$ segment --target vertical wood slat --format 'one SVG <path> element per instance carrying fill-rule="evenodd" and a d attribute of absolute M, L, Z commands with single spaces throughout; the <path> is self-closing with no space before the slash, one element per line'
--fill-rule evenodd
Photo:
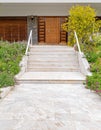
<path fill-rule="evenodd" d="M 60 29 L 61 27 L 60 31 L 60 40 L 61 44 L 65 44 L 67 41 L 67 35 L 66 31 L 63 30 L 61 26 L 62 26 L 63 23 L 66 22 L 66 17 L 60 17 Z"/>
<path fill-rule="evenodd" d="M 38 41 L 41 43 L 45 43 L 45 17 L 38 17 Z"/>
<path fill-rule="evenodd" d="M 5 35 L 4 26 L 3 27 L 0 23 L 0 40 L 1 40 L 5 39 Z"/>

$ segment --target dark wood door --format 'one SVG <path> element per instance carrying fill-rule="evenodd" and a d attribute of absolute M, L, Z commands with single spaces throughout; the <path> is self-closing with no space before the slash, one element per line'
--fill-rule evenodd
<path fill-rule="evenodd" d="M 46 21 L 45 19 L 46 25 L 46 29 L 45 27 L 46 31 L 45 29 L 46 34 L 46 38 L 45 36 L 46 40 L 46 43 L 49 44 L 59 44 L 60 40 L 60 24 L 59 17 L 46 17 Z"/>
<path fill-rule="evenodd" d="M 2 18 L 4 17 L 0 18 L 0 40 L 6 40 L 12 42 L 16 41 L 20 41 L 27 40 L 27 19 L 25 18 L 11 17 L 6 18 L 8 17 Z"/>

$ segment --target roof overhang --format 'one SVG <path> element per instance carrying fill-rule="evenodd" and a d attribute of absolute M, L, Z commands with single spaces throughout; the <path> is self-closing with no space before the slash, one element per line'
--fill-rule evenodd
<path fill-rule="evenodd" d="M 26 16 L 30 15 L 45 16 L 65 16 L 69 15 L 69 11 L 72 6 L 80 4 L 78 5 L 82 5 L 85 6 L 89 5 L 96 10 L 97 14 L 97 16 L 101 16 L 101 3 L 95 3 L 97 2 L 93 3 L 92 2 L 86 3 L 82 3 L 84 2 L 77 3 L 77 1 L 75 3 L 69 2 L 71 3 L 67 2 L 69 3 L 62 3 L 66 0 L 63 0 L 62 1 L 61 3 L 57 3 L 55 2 L 56 0 L 54 0 L 54 1 L 55 3 L 44 3 L 43 4 L 41 0 L 39 1 L 41 1 L 39 4 L 38 1 L 40 0 L 37 0 L 36 4 L 35 1 L 36 0 L 33 0 L 34 3 L 30 3 L 31 0 L 27 3 L 23 2 L 22 4 L 22 0 L 16 0 L 18 1 L 11 0 L 14 2 L 8 3 L 4 1 L 11 1 L 9 0 L 0 0 L 0 2 L 3 1 L 3 3 L 0 3 L 0 16 Z M 48 0 L 46 1 L 50 2 Z M 53 1 L 53 0 L 50 0 L 52 1 Z M 60 1 L 58 0 L 56 1 Z M 70 0 L 72 1 L 74 0 Z M 69 1 L 67 0 L 66 1 Z M 78 0 L 79 1 L 81 0 Z"/>
<path fill-rule="evenodd" d="M 0 0 L 0 3 L 101 3 L 101 0 Z"/>

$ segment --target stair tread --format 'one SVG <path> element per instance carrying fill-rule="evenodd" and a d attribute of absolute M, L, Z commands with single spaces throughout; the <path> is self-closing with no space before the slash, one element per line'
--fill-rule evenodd
<path fill-rule="evenodd" d="M 28 67 L 35 66 L 44 66 L 45 67 L 49 66 L 53 66 L 57 67 L 55 66 L 61 67 L 62 66 L 66 67 L 70 66 L 75 67 L 79 67 L 79 64 L 75 63 L 74 64 L 68 63 L 63 63 L 65 64 L 59 63 L 61 64 L 55 63 L 40 63 L 42 62 L 38 63 L 36 63 L 30 62 L 32 63 L 28 63 Z"/>
<path fill-rule="evenodd" d="M 54 59 L 53 58 L 53 62 L 52 60 L 38 59 L 34 59 L 32 60 L 28 60 L 28 65 L 32 64 L 33 66 L 33 64 L 36 65 L 42 65 L 40 64 L 45 65 L 65 65 L 63 66 L 68 65 L 66 66 L 73 65 L 79 65 L 79 64 L 77 60 L 68 60 L 62 59 L 60 60 L 56 59 L 58 60 Z"/>
<path fill-rule="evenodd" d="M 29 66 L 28 64 L 28 68 L 52 68 L 53 70 L 53 68 L 57 69 L 59 68 L 62 69 L 60 68 L 67 69 L 71 69 L 75 68 L 73 69 L 78 69 L 78 66 Z"/>
<path fill-rule="evenodd" d="M 23 80 L 30 80 L 28 79 L 33 80 L 85 80 L 85 76 L 79 72 L 26 72 L 18 79 Z"/>
<path fill-rule="evenodd" d="M 47 48 L 51 48 L 56 49 L 58 48 L 63 49 L 61 48 L 65 49 L 64 48 L 71 50 L 69 49 L 73 50 L 73 48 L 69 46 L 63 45 L 65 46 L 57 45 L 32 45 L 31 48 L 44 48 L 42 49 Z"/>
<path fill-rule="evenodd" d="M 42 68 L 46 67 L 47 68 L 51 68 L 55 67 L 56 68 L 60 68 L 58 67 L 62 68 L 64 67 L 65 68 L 78 68 L 80 66 L 76 65 L 70 65 L 64 64 L 66 65 L 60 64 L 28 64 L 28 68 L 34 68 L 39 67 L 37 68 Z"/>
<path fill-rule="evenodd" d="M 75 51 L 61 50 L 55 51 L 57 50 L 50 50 L 52 51 L 47 50 L 43 50 L 39 49 L 41 50 L 30 50 L 29 54 L 58 54 L 56 53 L 61 54 L 65 54 L 63 55 L 70 54 L 75 54 Z"/>
<path fill-rule="evenodd" d="M 27 71 L 34 72 L 39 72 L 37 71 L 42 72 L 50 72 L 48 71 L 57 72 L 79 72 L 80 70 L 81 69 L 76 69 L 70 68 L 72 69 L 68 68 L 70 69 L 66 68 L 56 68 L 58 69 L 54 68 L 33 68 L 35 69 L 31 68 L 28 68 Z"/>
<path fill-rule="evenodd" d="M 47 61 L 51 61 L 49 60 L 54 61 L 54 60 L 57 61 L 65 61 L 65 62 L 74 60 L 77 61 L 77 59 L 75 57 L 73 58 L 59 57 L 29 57 L 28 61 L 30 62 L 31 61 L 44 61 L 42 60 Z"/>

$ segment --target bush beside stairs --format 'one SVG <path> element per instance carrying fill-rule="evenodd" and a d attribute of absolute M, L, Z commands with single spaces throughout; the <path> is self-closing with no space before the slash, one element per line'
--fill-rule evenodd
<path fill-rule="evenodd" d="M 26 71 L 21 75 L 16 78 L 16 79 L 17 84 L 24 83 L 29 83 L 27 84 L 36 83 L 51 83 L 62 84 L 66 83 L 73 84 L 79 84 L 84 82 L 86 77 L 81 73 L 78 59 L 77 54 L 74 50 L 73 48 L 65 46 L 45 45 L 35 45 L 31 47 L 30 50 L 28 57 Z"/>

